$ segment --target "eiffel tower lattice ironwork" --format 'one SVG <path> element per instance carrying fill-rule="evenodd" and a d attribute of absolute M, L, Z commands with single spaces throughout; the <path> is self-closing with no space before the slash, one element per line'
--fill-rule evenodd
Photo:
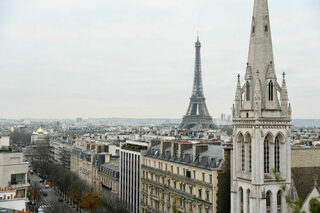
<path fill-rule="evenodd" d="M 201 69 L 201 59 L 200 52 L 201 44 L 199 40 L 199 35 L 195 44 L 196 53 L 195 54 L 195 64 L 194 77 L 192 94 L 187 112 L 182 121 L 180 125 L 180 129 L 186 129 L 197 128 L 201 129 L 214 128 L 214 124 L 213 123 L 212 118 L 209 114 L 205 101 L 202 82 Z"/>

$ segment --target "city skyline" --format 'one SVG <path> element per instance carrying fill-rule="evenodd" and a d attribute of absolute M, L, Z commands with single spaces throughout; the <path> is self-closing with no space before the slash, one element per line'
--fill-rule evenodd
<path fill-rule="evenodd" d="M 218 117 L 222 113 L 231 114 L 231 110 L 238 73 L 243 74 L 247 66 L 243 63 L 247 60 L 252 8 L 253 0 L 220 2 L 167 1 L 153 2 L 138 0 L 134 4 L 129 1 L 119 2 L 115 1 L 107 2 L 92 1 L 89 5 L 84 1 L 69 1 L 61 6 L 62 1 L 48 2 L 29 1 L 23 2 L 1 1 L 0 6 L 0 40 L 2 48 L 0 50 L 0 70 L 2 74 L 0 81 L 1 99 L 0 118 L 55 118 L 100 117 L 173 118 L 181 118 L 185 113 L 185 107 L 190 96 L 193 75 L 194 53 L 193 44 L 199 29 L 202 46 L 202 64 L 204 89 L 208 109 L 213 117 Z M 320 43 L 319 14 L 320 3 L 315 0 L 301 2 L 297 0 L 277 2 L 269 0 L 276 72 L 281 82 L 281 72 L 286 72 L 290 102 L 293 108 L 293 118 L 320 118 L 320 112 L 316 109 L 320 102 L 316 98 L 320 89 L 320 74 L 317 70 L 320 64 L 317 52 Z M 240 80 L 244 82 L 244 75 Z"/>

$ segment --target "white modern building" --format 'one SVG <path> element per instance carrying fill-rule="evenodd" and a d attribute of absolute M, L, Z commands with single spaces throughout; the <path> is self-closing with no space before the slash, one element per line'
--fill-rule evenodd
<path fill-rule="evenodd" d="M 29 186 L 29 184 L 27 181 L 28 166 L 27 162 L 23 162 L 23 153 L 21 152 L 12 152 L 9 150 L 2 150 L 4 149 L 0 150 L 0 186 L 3 190 L 5 187 L 10 188 L 12 187 L 16 189 L 16 195 L 22 198 L 26 197 L 27 190 Z"/>
<path fill-rule="evenodd" d="M 273 56 L 270 21 L 267 0 L 255 0 L 251 28 L 249 54 L 245 77 L 245 82 L 241 86 L 240 79 L 240 75 L 238 75 L 238 81 L 233 109 L 233 147 L 231 197 L 231 213 L 271 213 L 275 212 L 279 213 L 283 213 L 287 212 L 286 197 L 291 181 L 291 154 L 290 141 L 291 117 L 291 108 L 288 102 L 288 97 L 286 83 L 284 73 L 281 86 L 277 80 Z"/>
<path fill-rule="evenodd" d="M 120 166 L 119 171 L 120 169 L 119 188 L 119 196 L 120 198 L 130 211 L 134 213 L 138 213 L 140 208 L 140 189 L 141 181 L 140 183 L 141 160 L 141 151 L 146 150 L 148 146 L 147 142 L 128 141 L 122 145 L 120 151 Z"/>

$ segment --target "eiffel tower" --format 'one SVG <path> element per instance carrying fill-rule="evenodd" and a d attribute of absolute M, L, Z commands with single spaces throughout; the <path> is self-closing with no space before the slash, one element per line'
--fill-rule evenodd
<path fill-rule="evenodd" d="M 200 52 L 201 44 L 199 40 L 199 36 L 197 36 L 197 40 L 195 43 L 196 52 L 195 55 L 195 65 L 194 76 L 192 96 L 190 97 L 190 101 L 189 106 L 187 112 L 182 121 L 180 125 L 180 129 L 192 129 L 190 128 L 203 129 L 213 128 L 215 127 L 213 123 L 212 118 L 209 114 L 205 101 L 202 83 L 201 70 L 201 61 Z"/>

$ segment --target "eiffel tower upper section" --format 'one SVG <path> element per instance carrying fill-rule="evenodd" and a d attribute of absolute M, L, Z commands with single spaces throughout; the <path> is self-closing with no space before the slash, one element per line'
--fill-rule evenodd
<path fill-rule="evenodd" d="M 196 51 L 195 56 L 195 60 L 194 77 L 192 94 L 190 98 L 190 101 L 188 109 L 186 114 L 183 118 L 183 120 L 181 124 L 180 123 L 180 128 L 184 128 L 188 129 L 192 128 L 196 128 L 200 129 L 205 128 L 213 128 L 214 126 L 212 119 L 212 118 L 209 114 L 205 101 L 204 93 L 203 90 L 201 70 L 201 57 L 200 52 L 201 44 L 199 40 L 199 35 L 195 44 Z"/>

